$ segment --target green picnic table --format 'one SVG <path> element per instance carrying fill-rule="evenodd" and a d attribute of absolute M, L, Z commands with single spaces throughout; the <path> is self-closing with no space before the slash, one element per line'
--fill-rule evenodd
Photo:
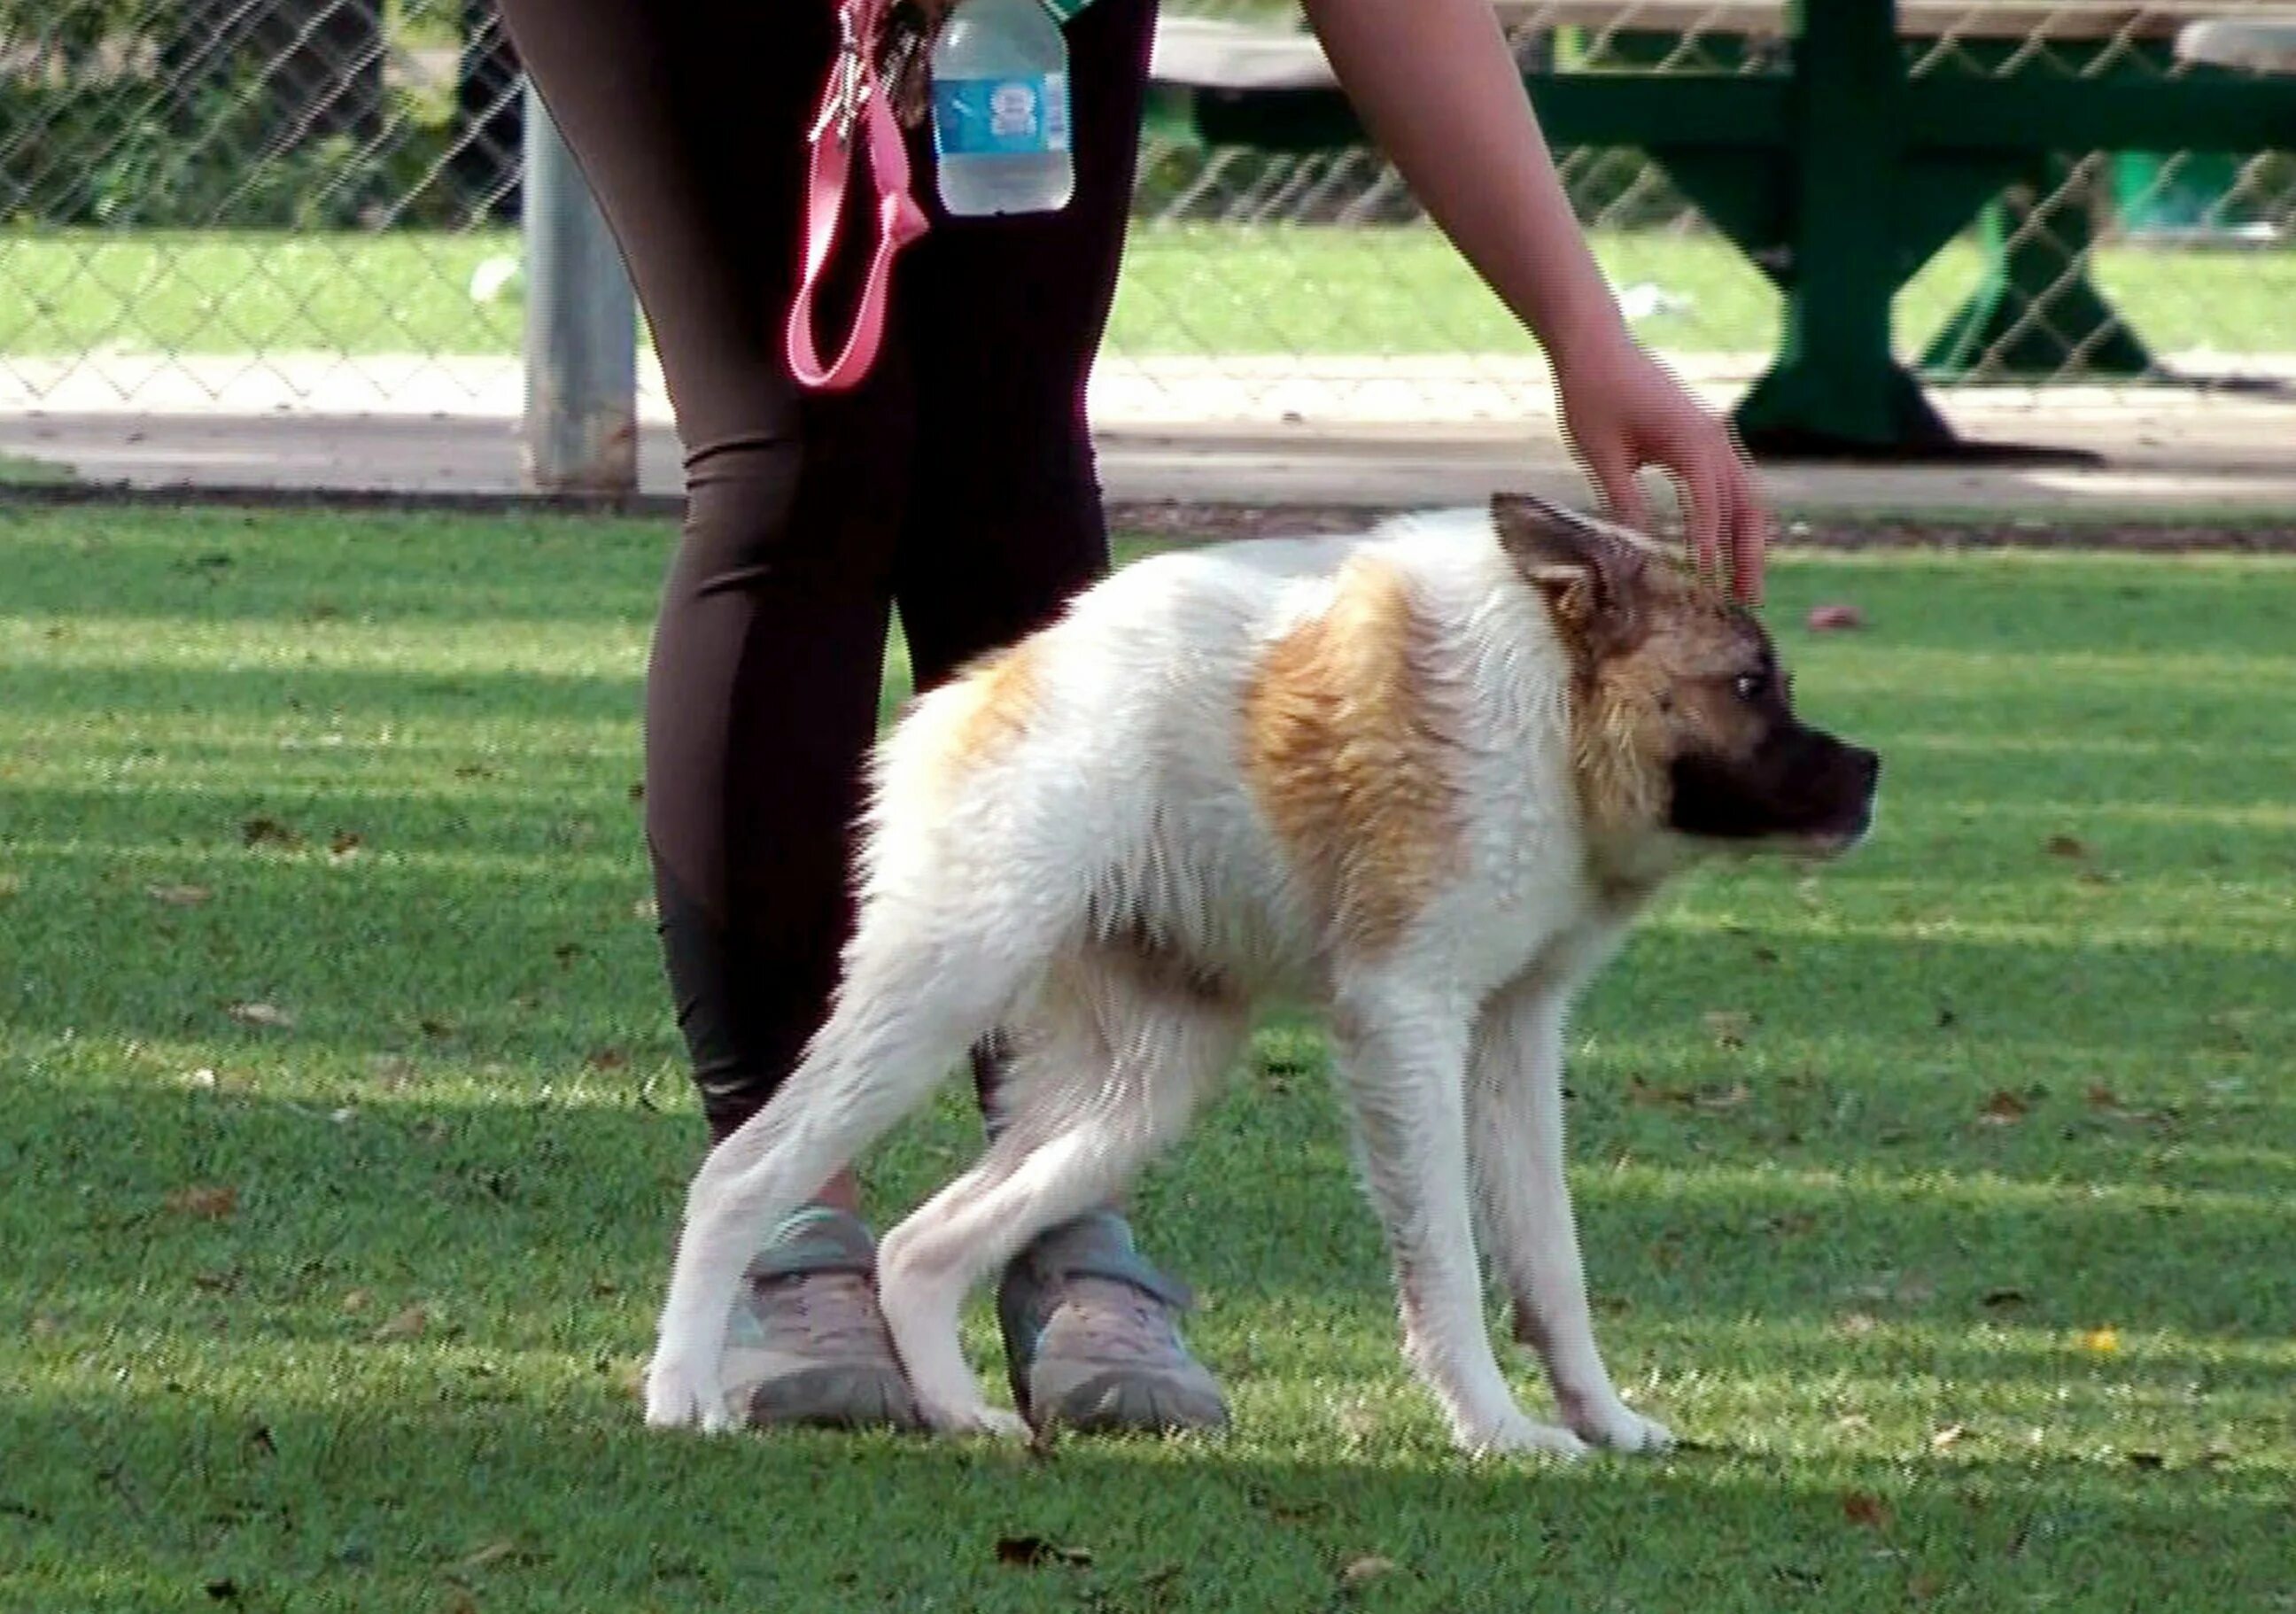
<path fill-rule="evenodd" d="M 1950 376 L 1983 353 L 1997 373 L 2045 374 L 2072 356 L 2092 370 L 2128 373 L 2152 367 L 2140 341 L 2086 276 L 2086 209 L 2066 207 L 2048 229 L 2021 228 L 2026 213 L 2071 176 L 2064 154 L 2102 150 L 2246 152 L 2296 146 L 2296 79 L 2252 72 L 2274 59 L 2226 47 L 2225 27 L 2274 39 L 2274 23 L 2234 17 L 2225 0 L 2138 5 L 2103 1 L 1798 0 L 1791 4 L 1628 0 L 1593 4 L 1498 0 L 1502 17 L 1560 39 L 1523 79 L 1554 144 L 1640 147 L 1782 292 L 1785 310 L 1779 353 L 1734 411 L 1742 439 L 1758 455 L 1956 457 L 2003 451 L 1958 440 L 1891 349 L 1891 306 L 1897 291 L 1948 240 L 1978 220 L 1989 253 L 1986 283 L 1928 346 L 1923 364 Z M 1301 152 L 1362 143 L 1366 138 L 1311 37 L 1269 28 L 1174 19 L 1159 27 L 1151 115 L 1204 143 Z M 2179 32 L 2191 43 L 2210 26 L 2218 30 L 2216 48 L 2187 48 L 2190 71 L 2166 72 Z M 2046 321 L 2026 314 L 2046 294 Z"/>

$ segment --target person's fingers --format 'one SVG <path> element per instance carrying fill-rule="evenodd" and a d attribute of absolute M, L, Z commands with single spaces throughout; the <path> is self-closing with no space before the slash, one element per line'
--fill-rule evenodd
<path fill-rule="evenodd" d="M 1726 474 L 1702 442 L 1681 455 L 1674 469 L 1681 480 L 1687 502 L 1686 521 L 1687 534 L 1698 575 L 1704 581 L 1720 580 L 1722 538 L 1730 496 L 1726 487 Z"/>
<path fill-rule="evenodd" d="M 1763 597 L 1767 553 L 1772 533 L 1772 521 L 1751 466 L 1740 457 L 1731 481 L 1731 520 L 1732 577 L 1735 596 L 1748 606 L 1759 604 Z"/>
<path fill-rule="evenodd" d="M 1636 477 L 1633 458 L 1614 445 L 1598 450 L 1582 447 L 1586 468 L 1600 488 L 1611 520 L 1645 533 L 1651 528 L 1648 508 Z"/>

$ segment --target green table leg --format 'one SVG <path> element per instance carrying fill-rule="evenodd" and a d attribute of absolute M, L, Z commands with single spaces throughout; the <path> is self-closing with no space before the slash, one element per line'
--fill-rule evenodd
<path fill-rule="evenodd" d="M 2018 187 L 1987 206 L 1979 223 L 1986 265 L 1981 283 L 1925 348 L 1918 362 L 1924 375 L 1941 381 L 2041 381 L 2056 379 L 2075 365 L 2086 374 L 2136 378 L 2153 372 L 2153 356 L 2102 296 L 2088 275 L 2085 257 L 2093 242 L 2093 189 L 2072 162 L 2052 157 L 2038 170 L 2038 184 Z"/>
<path fill-rule="evenodd" d="M 1906 272 L 1898 261 L 1897 187 L 1885 177 L 1902 175 L 1904 160 L 1893 112 L 1905 82 L 1892 0 L 1799 0 L 1795 11 L 1800 127 L 1790 155 L 1793 197 L 1789 249 L 1775 270 L 1785 293 L 1784 340 L 1779 357 L 1735 408 L 1736 424 L 1750 451 L 1759 454 L 1935 452 L 1954 442 L 1954 434 L 1891 353 L 1891 305 Z"/>

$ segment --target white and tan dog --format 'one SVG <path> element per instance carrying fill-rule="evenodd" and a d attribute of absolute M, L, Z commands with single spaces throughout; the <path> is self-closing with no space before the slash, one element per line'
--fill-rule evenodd
<path fill-rule="evenodd" d="M 1626 531 L 1529 498 L 1502 496 L 1487 511 L 1400 520 L 1361 537 L 1242 543 L 1139 561 L 1081 596 L 1060 622 L 916 702 L 878 753 L 858 918 L 834 1012 L 776 1098 L 709 1156 L 694 1180 L 646 1391 L 649 1422 L 728 1426 L 718 1364 L 741 1274 L 769 1227 L 924 1099 L 979 1037 L 1001 1027 L 1014 1048 L 996 1137 L 980 1162 L 885 1237 L 880 1257 L 882 1306 L 923 1414 L 937 1430 L 1022 1433 L 1020 1420 L 989 1406 L 959 1348 L 958 1309 L 969 1289 L 1046 1228 L 1103 1202 L 1169 1142 L 1235 1053 L 1255 1001 L 1283 992 L 1326 1009 L 1365 1179 L 1391 1248 L 1407 1356 L 1443 1404 L 1458 1444 L 1473 1451 L 1662 1448 L 1669 1432 L 1622 1404 L 1596 1351 L 1564 1169 L 1561 1050 L 1566 1009 L 1661 881 L 1716 848 L 1776 845 L 1822 856 L 1854 844 L 1869 824 L 1879 761 L 1797 721 L 1762 628 Z M 1516 1406 L 1485 1326 L 1477 1233 L 1527 1340 L 1542 1353 L 1566 1428 L 1537 1422 Z"/>

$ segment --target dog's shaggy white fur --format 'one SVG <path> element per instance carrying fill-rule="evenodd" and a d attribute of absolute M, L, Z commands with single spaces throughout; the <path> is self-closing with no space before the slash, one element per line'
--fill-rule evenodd
<path fill-rule="evenodd" d="M 709 1155 L 694 1181 L 646 1391 L 651 1423 L 728 1425 L 718 1364 L 741 1274 L 769 1228 L 921 1101 L 981 1036 L 1001 1027 L 1013 1053 L 998 1102 L 1003 1128 L 980 1161 L 887 1235 L 881 1249 L 881 1304 L 925 1419 L 939 1430 L 1019 1433 L 1020 1420 L 989 1406 L 960 1351 L 956 1316 L 966 1290 L 1043 1231 L 1115 1195 L 1155 1150 L 1173 1141 L 1236 1051 L 1255 1001 L 1283 992 L 1327 1010 L 1365 1181 L 1391 1245 L 1407 1356 L 1440 1400 L 1460 1446 L 1476 1451 L 1663 1448 L 1669 1432 L 1621 1401 L 1596 1350 L 1564 1168 L 1562 1072 L 1565 1010 L 1658 883 L 1712 843 L 1669 825 L 1666 770 L 1691 744 L 1727 751 L 1734 732 L 1699 702 L 1769 657 L 1758 628 L 1659 562 L 1632 536 L 1529 500 L 1501 500 L 1493 510 L 1404 520 L 1356 538 L 1267 541 L 1168 554 L 1133 565 L 1081 596 L 1059 623 L 916 702 L 878 752 L 856 932 L 834 1012 L 777 1097 Z M 1537 1421 L 1516 1406 L 1482 1315 L 1477 1233 L 1549 1373 L 1563 1427 Z M 1836 850 L 1864 828 L 1803 835 L 1805 847 Z"/>

